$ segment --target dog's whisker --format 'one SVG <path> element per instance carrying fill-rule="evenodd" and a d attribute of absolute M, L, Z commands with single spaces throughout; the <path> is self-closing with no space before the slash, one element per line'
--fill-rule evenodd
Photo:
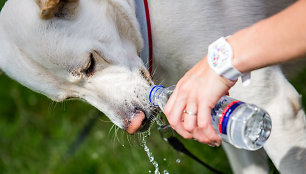
<path fill-rule="evenodd" d="M 116 126 L 114 130 L 116 130 L 114 132 L 114 136 L 115 136 L 117 140 L 118 138 L 118 127 Z"/>
<path fill-rule="evenodd" d="M 120 141 L 120 139 L 118 135 L 118 131 L 122 130 L 118 127 L 116 127 L 115 132 L 116 138 L 118 142 L 121 146 L 124 146 L 124 143 Z"/>
<path fill-rule="evenodd" d="M 113 141 L 115 142 L 117 139 L 117 126 L 114 127 Z"/>
<path fill-rule="evenodd" d="M 55 110 L 57 103 L 58 102 L 52 101 L 51 100 L 50 106 L 49 104 L 48 110 L 52 112 Z"/>
<path fill-rule="evenodd" d="M 130 146 L 132 145 L 131 142 L 130 137 L 127 133 L 126 135 L 126 139 L 127 139 Z"/>
<path fill-rule="evenodd" d="M 165 79 L 161 80 L 160 84 L 163 85 L 165 81 Z"/>
<path fill-rule="evenodd" d="M 120 137 L 122 144 L 122 146 L 125 146 L 125 140 L 124 136 L 126 135 L 126 132 L 121 130 L 120 128 L 120 133 L 121 133 Z"/>
<path fill-rule="evenodd" d="M 157 67 L 155 67 L 152 73 L 152 77 L 153 76 L 155 75 L 157 71 Z"/>
<path fill-rule="evenodd" d="M 114 123 L 109 130 L 108 133 L 109 135 L 115 126 Z"/>
<path fill-rule="evenodd" d="M 106 123 L 112 123 L 112 122 L 108 120 L 104 120 L 101 118 L 99 118 L 99 121 Z M 112 128 L 114 126 L 113 124 Z"/>
<path fill-rule="evenodd" d="M 115 127 L 114 129 L 114 133 L 113 131 L 112 138 L 113 142 L 117 141 L 116 140 L 115 135 Z"/>
<path fill-rule="evenodd" d="M 143 66 L 147 67 L 149 64 L 149 62 L 147 62 L 143 64 L 145 65 Z"/>
<path fill-rule="evenodd" d="M 137 137 L 137 142 L 140 143 L 141 143 L 142 138 L 143 134 L 144 133 L 139 133 Z"/>
<path fill-rule="evenodd" d="M 67 102 L 65 99 L 62 103 L 62 107 L 65 112 L 66 108 L 66 103 L 67 105 L 66 101 Z"/>

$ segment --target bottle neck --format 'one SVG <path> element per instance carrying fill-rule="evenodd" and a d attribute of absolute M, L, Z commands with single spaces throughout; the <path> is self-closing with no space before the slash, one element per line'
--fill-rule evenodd
<path fill-rule="evenodd" d="M 158 106 L 158 101 L 157 101 L 159 97 L 159 96 L 165 88 L 164 86 L 160 85 L 154 85 L 156 86 L 152 86 L 150 90 L 149 97 L 149 99 L 150 103 L 154 105 L 154 106 Z"/>

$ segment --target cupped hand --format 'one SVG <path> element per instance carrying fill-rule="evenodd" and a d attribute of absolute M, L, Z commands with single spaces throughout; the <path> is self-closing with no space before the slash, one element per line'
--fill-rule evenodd
<path fill-rule="evenodd" d="M 179 80 L 173 93 L 167 103 L 164 109 L 164 112 L 172 128 L 183 137 L 188 139 L 192 138 L 202 143 L 208 144 L 212 146 L 219 146 L 221 143 L 221 139 L 214 130 L 214 129 L 211 123 L 211 110 L 222 96 L 227 94 L 229 89 L 236 83 L 224 78 L 215 73 L 209 66 L 206 58 L 204 58 L 192 68 Z"/>

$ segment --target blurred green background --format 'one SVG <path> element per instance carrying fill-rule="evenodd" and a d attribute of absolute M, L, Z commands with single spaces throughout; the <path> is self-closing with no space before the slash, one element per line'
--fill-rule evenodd
<path fill-rule="evenodd" d="M 69 173 L 78 174 L 112 174 L 116 173 L 123 174 L 133 174 L 154 173 L 154 167 L 150 162 L 141 144 L 141 138 L 136 135 L 129 135 L 113 126 L 107 117 L 88 104 L 81 101 L 67 101 L 60 103 L 55 102 L 22 86 L 2 73 L 0 76 L 0 174 L 33 174 L 37 173 L 44 174 L 65 174 Z M 159 165 L 160 173 L 166 170 L 170 173 L 180 174 L 191 173 L 210 173 L 208 170 L 193 160 L 174 150 L 165 142 L 160 137 L 156 126 L 151 127 L 151 135 L 147 140 L 147 144 Z M 188 149 L 189 149 L 200 158 L 212 166 L 227 173 L 232 173 L 229 164 L 222 148 L 212 148 L 206 145 L 201 144 L 191 140 L 183 140 Z M 292 80 L 299 92 L 306 95 L 306 70 Z M 5 0 L 0 0 L 0 8 L 4 4 Z M 84 137 L 84 130 L 88 133 L 88 137 Z M 85 128 L 92 124 L 92 129 Z"/>

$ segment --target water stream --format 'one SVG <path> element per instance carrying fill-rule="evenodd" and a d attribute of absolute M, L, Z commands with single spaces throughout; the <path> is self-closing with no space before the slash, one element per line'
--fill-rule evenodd
<path fill-rule="evenodd" d="M 154 174 L 160 174 L 159 167 L 159 165 L 156 160 L 155 160 L 153 155 L 150 151 L 147 145 L 146 138 L 144 135 L 142 142 L 144 147 L 145 152 L 146 152 L 150 162 L 152 163 L 155 169 Z"/>
<path fill-rule="evenodd" d="M 142 139 L 142 144 L 144 148 L 145 152 L 146 152 L 150 162 L 152 163 L 155 169 L 154 174 L 161 174 L 161 172 L 159 170 L 159 165 L 157 161 L 155 159 L 152 153 L 147 145 L 147 137 L 151 136 L 150 135 L 150 130 L 147 131 L 147 132 L 143 134 Z M 162 125 L 162 122 L 160 118 L 158 118 L 154 121 L 160 126 Z M 163 170 L 163 174 L 168 174 L 170 173 L 166 170 Z M 150 173 L 153 171 L 149 170 L 149 174 Z"/>

